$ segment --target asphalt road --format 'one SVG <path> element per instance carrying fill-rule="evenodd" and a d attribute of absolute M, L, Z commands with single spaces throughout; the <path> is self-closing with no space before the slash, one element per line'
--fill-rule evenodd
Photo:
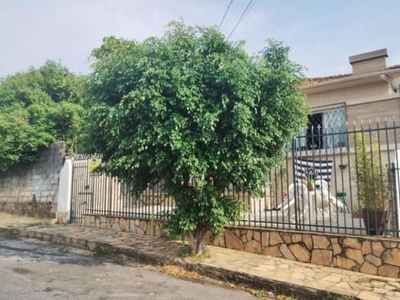
<path fill-rule="evenodd" d="M 0 300 L 7 300 L 77 299 L 88 300 L 127 299 L 154 300 L 169 299 L 180 300 L 187 299 L 218 300 L 222 299 L 237 300 L 256 299 L 248 293 L 205 283 L 199 283 L 178 279 L 159 272 L 156 267 L 129 262 L 123 263 L 113 260 L 93 256 L 90 252 L 47 243 L 29 239 L 13 239 L 0 235 Z"/>

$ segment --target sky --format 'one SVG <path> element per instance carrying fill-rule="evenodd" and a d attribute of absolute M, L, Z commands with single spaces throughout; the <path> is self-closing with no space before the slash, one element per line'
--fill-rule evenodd
<path fill-rule="evenodd" d="M 112 35 L 118 37 L 141 41 L 149 36 L 162 36 L 169 21 L 183 19 L 186 24 L 218 26 L 231 0 L 0 0 L 0 78 L 31 67 L 38 67 L 49 59 L 59 61 L 73 72 L 84 74 L 90 72 L 89 56 L 93 49 L 100 46 L 104 37 Z M 267 39 L 272 38 L 282 42 L 291 48 L 290 59 L 306 67 L 305 74 L 310 77 L 327 76 L 352 72 L 348 60 L 349 56 L 384 48 L 388 50 L 388 65 L 400 64 L 400 36 L 399 32 L 400 0 L 255 0 L 254 5 L 230 37 L 231 41 L 246 40 L 246 50 L 253 55 L 265 47 Z M 234 0 L 220 29 L 228 37 L 249 2 L 249 0 Z"/>

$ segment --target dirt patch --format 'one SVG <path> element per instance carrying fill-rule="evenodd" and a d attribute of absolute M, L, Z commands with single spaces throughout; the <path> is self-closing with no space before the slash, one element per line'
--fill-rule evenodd
<path fill-rule="evenodd" d="M 18 268 L 13 268 L 12 270 L 13 272 L 21 275 L 25 275 L 31 273 L 31 271 L 27 269 L 23 268 L 16 267 Z"/>
<path fill-rule="evenodd" d="M 247 292 L 260 299 L 265 299 L 288 300 L 295 300 L 295 298 L 289 296 L 281 295 L 274 295 L 268 291 L 260 290 L 253 289 L 242 285 L 237 285 L 229 282 L 225 282 L 219 281 L 212 279 L 193 271 L 188 271 L 182 268 L 177 266 L 167 265 L 168 266 L 163 266 L 159 268 L 160 272 L 182 279 L 185 279 L 193 281 L 201 281 L 238 290 L 242 290 Z"/>

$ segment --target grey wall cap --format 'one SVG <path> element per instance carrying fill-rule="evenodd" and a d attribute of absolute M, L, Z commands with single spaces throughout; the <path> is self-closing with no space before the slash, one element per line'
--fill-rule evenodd
<path fill-rule="evenodd" d="M 386 48 L 382 49 L 381 49 L 373 51 L 360 54 L 352 56 L 349 57 L 349 60 L 350 64 L 376 58 L 383 57 L 388 57 L 387 50 Z"/>

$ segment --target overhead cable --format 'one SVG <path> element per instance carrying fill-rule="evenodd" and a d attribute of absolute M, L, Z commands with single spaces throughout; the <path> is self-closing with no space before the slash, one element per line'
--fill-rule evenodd
<path fill-rule="evenodd" d="M 229 10 L 233 2 L 233 0 L 231 0 L 224 14 L 220 23 L 218 27 L 218 29 L 220 29 L 222 25 Z"/>
<path fill-rule="evenodd" d="M 240 23 L 248 13 L 253 7 L 255 3 L 255 0 L 250 0 L 248 4 L 242 14 L 232 30 L 228 36 L 227 40 L 228 39 L 229 41 L 229 39 L 232 35 Z"/>

